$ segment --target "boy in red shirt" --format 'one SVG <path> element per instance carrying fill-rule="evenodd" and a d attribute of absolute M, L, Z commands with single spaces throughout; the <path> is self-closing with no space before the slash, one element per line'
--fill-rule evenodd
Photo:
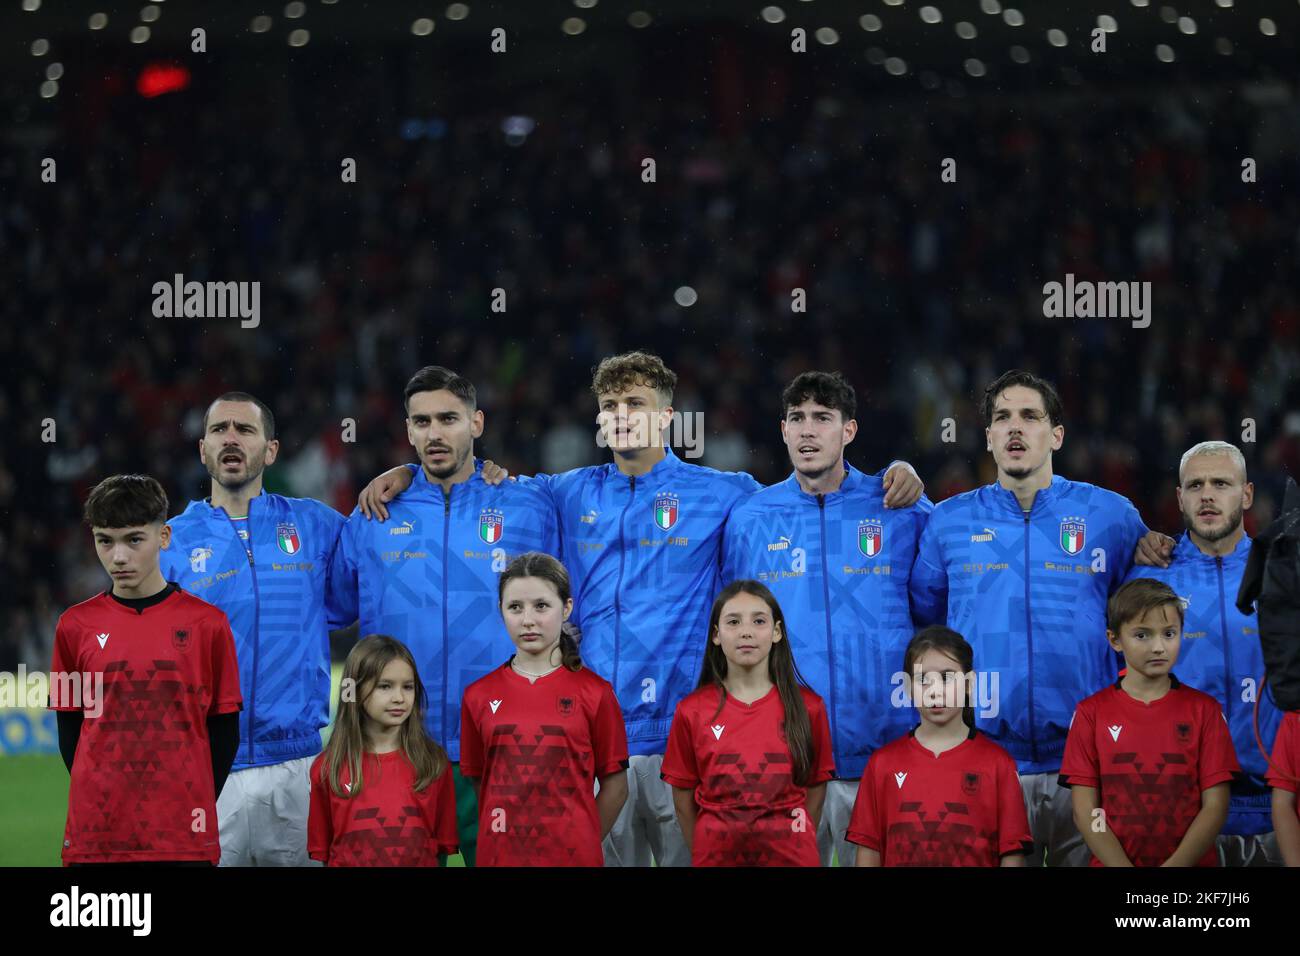
<path fill-rule="evenodd" d="M 62 858 L 67 865 L 138 863 L 216 865 L 220 855 L 215 803 L 238 747 L 238 713 L 242 705 L 233 639 L 225 613 L 166 581 L 159 568 L 159 552 L 169 541 L 166 494 L 155 479 L 138 474 L 107 477 L 91 491 L 84 508 L 100 561 L 112 579 L 112 589 L 66 610 L 58 621 L 50 678 L 50 708 L 57 712 L 59 746 L 71 776 Z"/>
<path fill-rule="evenodd" d="M 1093 855 L 1091 866 L 1217 866 L 1216 839 L 1227 817 L 1230 781 L 1240 772 L 1228 727 L 1216 700 L 1179 682 L 1171 672 L 1179 652 L 1184 608 L 1177 594 L 1162 581 L 1142 577 L 1128 582 L 1109 599 L 1107 636 L 1112 648 L 1125 654 L 1126 672 L 1117 682 L 1079 703 L 1070 725 L 1059 782 L 1071 788 L 1075 823 Z"/>

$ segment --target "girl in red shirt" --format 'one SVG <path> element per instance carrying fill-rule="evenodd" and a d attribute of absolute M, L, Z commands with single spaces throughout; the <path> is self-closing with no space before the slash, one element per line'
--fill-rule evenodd
<path fill-rule="evenodd" d="M 370 635 L 354 646 L 344 665 L 337 715 L 329 741 L 312 766 L 308 834 L 308 855 L 330 866 L 437 866 L 458 848 L 455 798 L 447 753 L 424 730 L 425 693 L 412 656 L 404 644 L 390 636 Z"/>
<path fill-rule="evenodd" d="M 460 773 L 478 786 L 479 825 L 477 866 L 603 866 L 602 840 L 614 823 L 627 798 L 628 746 L 621 708 L 610 683 L 583 667 L 574 639 L 564 628 L 573 606 L 567 572 L 557 559 L 541 552 L 527 552 L 513 560 L 499 579 L 499 607 L 516 652 L 509 660 L 466 688 L 462 701 Z"/>
<path fill-rule="evenodd" d="M 855 866 L 1021 866 L 1032 845 L 1025 805 L 1015 762 L 1005 749 L 975 731 L 973 649 L 959 633 L 937 624 L 918 632 L 905 650 L 903 671 L 912 703 L 921 718 L 915 730 L 873 752 L 861 780 L 846 839 L 858 846 Z"/>
<path fill-rule="evenodd" d="M 771 591 L 758 581 L 739 580 L 726 587 L 714 602 L 699 687 L 677 706 L 660 775 L 673 787 L 676 812 L 695 866 L 820 866 L 816 835 L 827 782 L 833 775 L 833 759 L 827 714 L 821 698 L 806 686 L 795 665 L 781 608 Z"/>

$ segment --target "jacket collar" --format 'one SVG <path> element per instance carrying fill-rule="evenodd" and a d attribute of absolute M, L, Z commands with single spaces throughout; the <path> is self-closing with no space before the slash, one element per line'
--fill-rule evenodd
<path fill-rule="evenodd" d="M 1068 480 L 1059 475 L 1053 474 L 1050 485 L 1038 490 L 1031 507 L 1035 510 L 1042 506 L 1048 506 L 1063 494 Z M 1001 486 L 999 482 L 995 481 L 987 486 L 996 501 L 1000 502 L 1018 516 L 1023 516 L 1024 513 L 1016 496 L 1009 490 Z"/>
<path fill-rule="evenodd" d="M 857 493 L 864 486 L 866 479 L 865 474 L 845 461 L 845 476 L 838 489 L 823 496 L 829 501 L 839 495 Z M 806 497 L 811 500 L 815 500 L 816 494 L 806 492 L 799 483 L 797 474 L 793 470 L 783 484 L 787 491 L 793 495 Z"/>
<path fill-rule="evenodd" d="M 1204 552 L 1192 541 L 1189 533 L 1184 531 L 1176 543 L 1173 555 L 1174 562 L 1203 562 L 1214 564 L 1215 557 Z M 1252 540 L 1249 535 L 1244 534 L 1232 552 L 1223 556 L 1226 563 L 1244 562 L 1248 558 L 1252 544 Z"/>
<path fill-rule="evenodd" d="M 666 445 L 664 449 L 665 455 L 663 459 L 655 464 L 648 473 L 636 476 L 640 483 L 660 482 L 682 466 L 681 460 L 676 456 L 671 447 Z M 626 484 L 630 485 L 630 476 L 626 475 L 619 470 L 616 463 L 610 462 L 606 465 L 608 478 L 620 480 Z"/>

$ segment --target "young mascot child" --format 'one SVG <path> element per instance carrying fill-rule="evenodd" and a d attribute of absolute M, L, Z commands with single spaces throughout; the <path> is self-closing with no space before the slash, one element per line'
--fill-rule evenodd
<path fill-rule="evenodd" d="M 461 774 L 475 781 L 479 799 L 478 866 L 603 866 L 602 842 L 627 799 L 628 744 L 620 707 L 611 684 L 583 667 L 574 639 L 562 629 L 573 608 L 568 575 L 559 560 L 539 552 L 528 552 L 513 559 L 499 579 L 499 606 L 516 653 L 505 663 L 466 688 L 462 701 Z M 599 781 L 599 792 L 593 796 L 593 784 Z"/>
<path fill-rule="evenodd" d="M 870 758 L 859 789 L 846 839 L 857 846 L 856 866 L 1022 866 L 1033 845 L 1015 761 L 1006 750 L 975 730 L 973 649 L 958 632 L 936 624 L 916 633 L 905 651 L 903 669 L 911 705 L 917 709 L 921 721 L 913 731 L 879 749 Z"/>
<path fill-rule="evenodd" d="M 1228 815 L 1230 782 L 1239 770 L 1228 726 L 1218 703 L 1208 695 L 1181 684 L 1172 673 L 1180 648 L 1184 606 L 1169 585 L 1150 577 L 1129 581 L 1109 599 L 1107 636 L 1111 646 L 1125 656 L 1126 672 L 1117 682 L 1082 701 L 1076 709 L 1068 733 L 1059 782 L 1072 788 L 1074 820 L 1093 855 L 1091 866 L 1217 866 L 1215 841 Z"/>
<path fill-rule="evenodd" d="M 698 688 L 677 705 L 660 776 L 673 787 L 675 809 L 695 866 L 820 866 L 816 835 L 828 780 L 834 775 L 828 718 L 821 698 L 806 686 L 795 665 L 781 608 L 769 589 L 757 581 L 739 580 L 725 587 L 713 604 L 703 666 Z"/>
<path fill-rule="evenodd" d="M 370 635 L 354 645 L 345 662 L 335 723 L 328 744 L 312 765 L 308 826 L 308 854 L 330 866 L 438 866 L 444 856 L 457 851 L 456 804 L 448 757 L 443 748 L 429 737 L 422 722 L 427 700 L 413 657 L 405 645 L 390 636 Z"/>
<path fill-rule="evenodd" d="M 1300 867 L 1300 808 L 1297 803 L 1297 791 L 1300 787 L 1300 711 L 1292 711 L 1285 714 L 1276 737 L 1267 780 L 1272 789 L 1272 817 L 1279 848 L 1287 867 Z"/>
<path fill-rule="evenodd" d="M 157 480 L 143 475 L 119 475 L 105 479 L 92 490 L 84 506 L 99 558 L 112 580 L 111 590 L 68 609 L 58 620 L 50 679 L 50 708 L 57 712 L 59 745 L 71 777 L 62 858 L 67 865 L 139 863 L 215 866 L 220 858 L 216 803 L 238 747 L 238 714 L 242 705 L 234 643 L 226 613 L 166 581 L 160 569 L 160 551 L 170 540 L 166 496 Z"/>

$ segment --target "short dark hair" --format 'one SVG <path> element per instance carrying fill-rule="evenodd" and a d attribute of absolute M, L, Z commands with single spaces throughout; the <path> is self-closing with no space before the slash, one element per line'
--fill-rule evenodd
<path fill-rule="evenodd" d="M 241 391 L 231 391 L 218 396 L 205 410 L 203 422 L 203 434 L 207 434 L 209 415 L 212 408 L 216 403 L 224 401 L 253 403 L 259 410 L 261 415 L 264 434 L 267 441 L 273 440 L 275 436 L 275 420 L 269 406 L 251 394 Z"/>
<path fill-rule="evenodd" d="M 160 483 L 150 476 L 135 474 L 113 475 L 101 481 L 88 494 L 84 508 L 84 522 L 92 528 L 125 528 L 165 523 L 167 519 L 168 499 Z"/>
<path fill-rule="evenodd" d="M 1046 412 L 1053 427 L 1063 424 L 1063 408 L 1058 394 L 1052 383 L 1027 371 L 1014 369 L 1004 373 L 985 388 L 981 405 L 981 411 L 986 427 L 991 426 L 995 400 L 1009 387 L 1021 386 L 1038 391 L 1042 398 Z"/>
<path fill-rule="evenodd" d="M 845 421 L 853 419 L 856 413 L 856 396 L 853 388 L 841 372 L 808 371 L 800 374 L 787 385 L 782 393 L 783 419 L 791 408 L 810 400 L 826 407 L 840 411 Z"/>
<path fill-rule="evenodd" d="M 1110 597 L 1107 607 L 1107 629 L 1118 635 L 1123 624 L 1142 618 L 1148 611 L 1167 605 L 1174 605 L 1181 626 L 1185 618 L 1184 604 L 1181 598 L 1167 583 L 1154 578 L 1142 577 L 1133 579 L 1122 586 Z"/>
<path fill-rule="evenodd" d="M 404 392 L 404 406 L 409 414 L 409 400 L 413 394 L 428 391 L 447 390 L 464 402 L 471 412 L 477 409 L 476 390 L 471 382 L 457 373 L 441 366 L 426 366 L 413 375 L 406 385 Z"/>

